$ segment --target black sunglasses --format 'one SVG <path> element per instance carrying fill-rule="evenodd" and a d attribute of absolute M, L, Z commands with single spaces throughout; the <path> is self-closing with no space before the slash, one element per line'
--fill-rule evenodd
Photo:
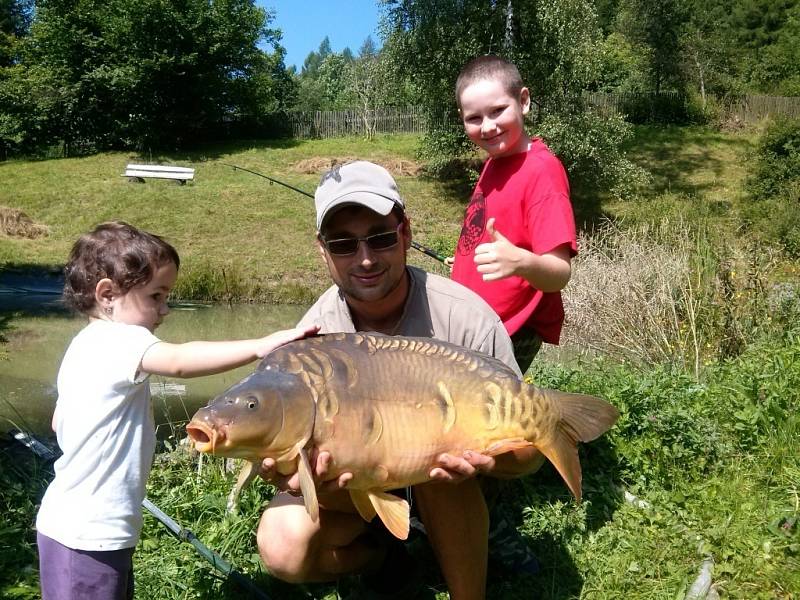
<path fill-rule="evenodd" d="M 354 237 L 329 240 L 320 235 L 320 240 L 329 252 L 334 255 L 343 256 L 355 254 L 361 241 L 365 242 L 370 249 L 374 251 L 380 251 L 389 249 L 395 246 L 399 240 L 399 233 L 403 223 L 401 222 L 394 231 L 390 231 L 371 235 L 364 237 Z"/>

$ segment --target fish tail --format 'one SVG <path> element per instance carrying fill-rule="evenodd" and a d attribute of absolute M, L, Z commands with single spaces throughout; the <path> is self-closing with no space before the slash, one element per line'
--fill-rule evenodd
<path fill-rule="evenodd" d="M 582 494 L 581 487 L 582 475 L 577 448 L 577 442 L 587 442 L 595 439 L 610 429 L 619 416 L 618 410 L 608 402 L 592 396 L 547 390 L 544 392 L 560 410 L 561 417 L 550 442 L 539 449 L 557 469 L 578 502 L 580 502 Z"/>

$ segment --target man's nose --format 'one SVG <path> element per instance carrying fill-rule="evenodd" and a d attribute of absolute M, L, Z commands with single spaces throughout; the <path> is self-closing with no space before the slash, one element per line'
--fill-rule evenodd
<path fill-rule="evenodd" d="M 495 123 L 493 119 L 484 118 L 481 125 L 481 133 L 485 133 L 494 131 L 495 127 Z"/>
<path fill-rule="evenodd" d="M 368 266 L 374 264 L 374 255 L 372 250 L 369 246 L 366 241 L 360 239 L 356 252 L 356 256 L 359 263 L 363 266 Z"/>

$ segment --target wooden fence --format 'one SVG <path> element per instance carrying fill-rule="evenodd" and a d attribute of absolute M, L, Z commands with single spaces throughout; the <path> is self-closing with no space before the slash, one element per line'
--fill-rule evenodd
<path fill-rule="evenodd" d="M 368 126 L 372 133 L 420 133 L 425 131 L 426 119 L 420 107 L 385 107 L 367 111 L 351 110 L 304 112 L 290 113 L 293 138 L 321 138 L 357 135 L 368 135 Z"/>
<path fill-rule="evenodd" d="M 368 135 L 366 118 L 373 133 L 421 133 L 425 131 L 427 118 L 420 107 L 385 107 L 365 112 L 357 110 L 302 112 L 290 113 L 289 118 L 293 138 L 321 138 Z M 589 92 L 583 94 L 583 100 L 603 114 L 625 114 L 635 122 L 657 121 L 672 122 L 681 122 L 692 110 L 691 104 L 698 101 L 681 92 L 665 91 L 658 93 L 617 93 Z M 791 118 L 800 118 L 800 97 L 779 97 L 759 95 L 747 95 L 719 99 L 709 96 L 709 101 L 719 107 L 722 118 L 738 120 L 744 123 L 753 123 L 763 119 L 784 116 Z"/>
<path fill-rule="evenodd" d="M 691 98 L 686 94 L 673 91 L 665 91 L 657 94 L 642 92 L 620 93 L 587 92 L 583 94 L 583 100 L 603 114 L 628 114 L 633 111 L 646 118 L 647 113 L 654 114 L 660 112 L 669 120 L 668 116 L 681 110 L 689 112 L 690 102 L 698 102 L 698 98 Z M 733 119 L 746 123 L 753 123 L 765 119 L 779 117 L 800 118 L 800 97 L 784 97 L 761 95 L 748 95 L 719 98 L 709 94 L 708 102 L 717 106 L 723 119 Z"/>
<path fill-rule="evenodd" d="M 793 118 L 800 118 L 800 97 L 781 97 L 756 95 L 735 98 L 728 102 L 723 102 L 722 106 L 728 116 L 737 118 L 743 122 L 748 123 L 778 116 Z"/>

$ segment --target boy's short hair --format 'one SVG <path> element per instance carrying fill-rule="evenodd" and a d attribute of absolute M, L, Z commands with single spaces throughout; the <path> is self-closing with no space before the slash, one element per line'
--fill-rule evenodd
<path fill-rule="evenodd" d="M 456 101 L 460 110 L 461 105 L 461 96 L 465 88 L 478 81 L 485 80 L 498 80 L 509 94 L 516 97 L 521 92 L 523 85 L 520 73 L 516 66 L 508 60 L 495 55 L 484 55 L 471 60 L 463 67 L 457 79 L 455 89 Z"/>
<path fill-rule="evenodd" d="M 64 269 L 65 280 L 62 300 L 67 307 L 84 314 L 91 314 L 95 306 L 95 291 L 97 283 L 104 278 L 109 278 L 122 295 L 138 285 L 145 284 L 151 280 L 157 268 L 172 262 L 178 268 L 181 262 L 175 248 L 157 235 L 141 230 L 122 221 L 113 221 L 100 224 L 92 231 L 81 236 L 73 245 L 68 262 Z"/>

